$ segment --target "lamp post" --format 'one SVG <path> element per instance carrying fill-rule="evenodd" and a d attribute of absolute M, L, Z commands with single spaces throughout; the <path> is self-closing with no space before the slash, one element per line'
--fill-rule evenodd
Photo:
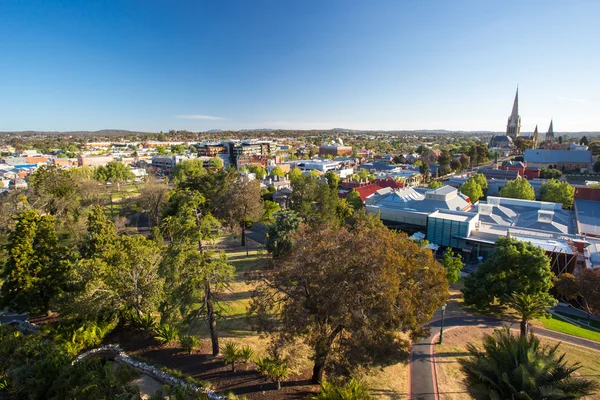
<path fill-rule="evenodd" d="M 444 319 L 447 303 L 443 303 L 445 304 L 441 307 L 442 313 L 441 325 L 439 343 L 441 346 L 443 339 L 444 320 Z"/>

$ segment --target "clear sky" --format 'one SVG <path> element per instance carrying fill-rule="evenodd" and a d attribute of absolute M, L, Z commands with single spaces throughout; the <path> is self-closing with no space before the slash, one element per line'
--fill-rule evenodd
<path fill-rule="evenodd" d="M 361 129 L 401 129 L 504 130 L 518 83 L 523 132 L 531 132 L 537 123 L 544 132 L 553 118 L 556 131 L 600 130 L 600 0 L 537 1 L 317 0 L 216 0 L 212 1 L 94 0 L 0 0 L 0 130 L 74 130 L 125 129 L 147 131 L 270 128 L 328 129 L 337 127 Z"/>

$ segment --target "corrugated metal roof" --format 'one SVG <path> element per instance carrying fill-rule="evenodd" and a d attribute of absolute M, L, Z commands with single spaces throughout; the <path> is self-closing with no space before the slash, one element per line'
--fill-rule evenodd
<path fill-rule="evenodd" d="M 524 157 L 525 162 L 538 163 L 556 163 L 560 162 L 569 163 L 591 163 L 592 157 L 591 151 L 577 150 L 543 150 L 529 149 L 525 150 Z"/>

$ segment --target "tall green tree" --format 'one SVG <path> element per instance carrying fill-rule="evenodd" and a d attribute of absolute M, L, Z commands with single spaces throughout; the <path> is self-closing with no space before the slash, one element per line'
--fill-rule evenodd
<path fill-rule="evenodd" d="M 363 208 L 364 208 L 364 204 L 360 195 L 356 190 L 352 190 L 348 195 L 346 198 L 346 200 L 350 206 L 355 211 L 359 210 Z"/>
<path fill-rule="evenodd" d="M 18 216 L 14 230 L 9 234 L 6 246 L 7 258 L 0 275 L 3 281 L 0 302 L 3 306 L 7 306 L 19 312 L 39 313 L 49 311 L 52 303 L 66 288 L 66 281 L 72 268 L 73 256 L 71 250 L 60 245 L 56 232 L 54 217 L 47 215 L 42 216 L 35 210 L 28 210 L 23 212 Z"/>
<path fill-rule="evenodd" d="M 435 180 L 434 181 L 430 181 L 432 182 L 428 185 L 428 189 L 435 189 L 439 188 L 443 186 L 443 183 L 439 181 Z"/>
<path fill-rule="evenodd" d="M 333 190 L 337 190 L 339 185 L 340 180 L 340 176 L 334 172 L 332 171 L 328 171 L 324 175 L 330 188 Z"/>
<path fill-rule="evenodd" d="M 476 173 L 478 174 L 473 175 L 472 179 L 482 188 L 484 196 L 485 196 L 489 187 L 489 185 L 485 176 L 481 173 Z"/>
<path fill-rule="evenodd" d="M 129 181 L 131 181 L 136 177 L 133 173 L 126 165 L 121 162 L 117 161 L 112 161 L 103 166 L 98 166 L 94 172 L 94 178 L 106 184 L 110 183 L 117 186 L 117 190 L 120 191 L 120 185 Z"/>
<path fill-rule="evenodd" d="M 500 191 L 499 194 L 500 197 L 528 200 L 535 200 L 535 192 L 533 188 L 530 184 L 527 179 L 520 178 L 522 179 L 516 179 L 507 183 Z"/>
<path fill-rule="evenodd" d="M 131 181 L 136 177 L 131 170 L 124 164 L 118 161 L 112 161 L 103 166 L 98 166 L 94 172 L 94 179 L 103 183 L 107 188 L 110 183 L 110 187 L 108 191 L 110 203 L 111 213 L 114 218 L 114 208 L 113 199 L 115 187 L 116 186 L 117 191 L 120 191 L 120 185 L 126 182 Z"/>
<path fill-rule="evenodd" d="M 327 183 L 320 180 L 309 175 L 302 175 L 292 180 L 292 193 L 290 197 L 291 203 L 290 208 L 294 210 L 307 224 L 316 225 L 332 222 L 339 222 L 337 209 L 338 209 L 339 198 L 337 194 L 337 190 L 333 190 Z"/>
<path fill-rule="evenodd" d="M 274 222 L 269 225 L 268 233 L 265 245 L 267 250 L 276 258 L 288 254 L 293 246 L 294 242 L 293 234 L 298 228 L 300 226 L 301 220 L 297 214 L 292 210 L 283 210 L 276 215 Z"/>
<path fill-rule="evenodd" d="M 553 279 L 554 275 L 551 270 L 550 261 L 544 250 L 530 243 L 517 240 L 512 238 L 501 237 L 496 241 L 494 249 L 485 262 L 473 273 L 466 277 L 463 291 L 465 304 L 483 308 L 487 307 L 498 301 L 500 305 L 506 305 L 511 295 L 515 293 L 537 297 L 544 301 L 550 302 L 552 298 L 548 291 L 553 285 Z"/>
<path fill-rule="evenodd" d="M 598 384 L 588 379 L 575 376 L 580 367 L 578 363 L 569 366 L 564 359 L 566 354 L 558 355 L 559 344 L 553 347 L 541 345 L 539 339 L 532 334 L 523 336 L 512 335 L 507 327 L 484 337 L 483 344 L 481 349 L 472 344 L 467 345 L 470 357 L 460 359 L 461 369 L 466 377 L 464 382 L 467 390 L 472 397 L 477 400 L 492 399 L 578 399 L 595 394 L 598 389 Z"/>
<path fill-rule="evenodd" d="M 62 306 L 64 313 L 86 320 L 96 321 L 109 320 L 130 311 L 143 315 L 156 311 L 163 297 L 163 280 L 157 272 L 162 256 L 160 248 L 155 242 L 140 235 L 124 236 L 117 235 L 114 224 L 106 216 L 100 207 L 94 207 L 88 216 L 88 231 L 81 248 L 82 257 L 75 266 L 73 275 L 68 283 L 77 290 L 65 299 Z"/>
<path fill-rule="evenodd" d="M 446 270 L 446 277 L 449 283 L 453 283 L 457 282 L 460 276 L 460 272 L 464 265 L 462 261 L 462 255 L 454 253 L 452 248 L 448 247 L 443 257 L 442 264 Z"/>
<path fill-rule="evenodd" d="M 184 183 L 189 180 L 196 180 L 201 178 L 206 172 L 203 165 L 203 161 L 200 159 L 192 159 L 190 160 L 185 160 L 179 163 L 173 168 L 172 175 L 173 180 L 176 185 Z"/>
<path fill-rule="evenodd" d="M 480 200 L 483 196 L 483 190 L 479 184 L 478 184 L 474 178 L 469 178 L 466 182 L 461 185 L 459 189 L 461 193 L 469 197 L 472 203 L 475 203 Z"/>
<path fill-rule="evenodd" d="M 564 209 L 568 209 L 572 208 L 574 200 L 574 196 L 575 188 L 565 181 L 561 182 L 554 179 L 548 181 L 543 183 L 540 189 L 541 200 L 551 202 L 558 203 L 562 203 Z"/>
<path fill-rule="evenodd" d="M 33 202 L 37 208 L 57 217 L 65 217 L 79 209 L 79 202 L 76 182 L 69 170 L 63 169 L 56 166 L 42 166 L 35 171 L 30 177 L 29 182 L 36 197 Z"/>
<path fill-rule="evenodd" d="M 213 157 L 213 158 L 209 160 L 209 168 L 216 169 L 223 169 L 224 167 L 224 165 L 223 160 L 219 157 Z"/>
<path fill-rule="evenodd" d="M 359 367 L 383 361 L 398 351 L 406 351 L 408 344 L 397 340 L 396 331 L 408 332 L 413 338 L 424 335 L 423 326 L 447 297 L 448 289 L 444 268 L 434 259 L 431 251 L 419 248 L 403 234 L 395 233 L 380 225 L 370 225 L 359 222 L 350 229 L 330 225 L 313 229 L 301 227 L 294 237 L 295 242 L 290 253 L 278 261 L 277 267 L 254 294 L 250 311 L 255 316 L 259 328 L 280 334 L 282 338 L 301 338 L 314 350 L 312 382 L 321 382 L 325 368 L 335 374 L 347 374 Z"/>
<path fill-rule="evenodd" d="M 271 174 L 272 176 L 279 177 L 285 177 L 285 173 L 281 167 L 280 166 L 276 166 L 272 169 Z"/>
<path fill-rule="evenodd" d="M 187 232 L 181 232 L 181 234 L 174 237 L 168 247 L 161 265 L 161 274 L 166 282 L 166 298 L 161 307 L 163 318 L 170 319 L 185 318 L 191 326 L 196 321 L 201 319 L 207 322 L 211 337 L 213 356 L 218 355 L 220 350 L 217 323 L 219 315 L 219 303 L 222 292 L 229 287 L 236 269 L 227 262 L 227 255 L 223 252 L 216 253 L 205 251 L 201 251 L 196 245 L 194 236 L 189 236 Z"/>

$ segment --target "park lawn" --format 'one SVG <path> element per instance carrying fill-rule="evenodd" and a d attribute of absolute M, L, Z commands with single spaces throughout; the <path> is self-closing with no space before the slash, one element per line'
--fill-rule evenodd
<path fill-rule="evenodd" d="M 591 326 L 600 329 L 600 320 L 597 320 L 592 318 L 588 319 L 587 317 L 575 316 L 568 314 L 563 313 L 561 312 L 557 312 L 558 315 L 559 313 L 559 317 L 563 315 L 571 319 L 573 319 L 585 325 L 589 322 Z"/>
<path fill-rule="evenodd" d="M 533 325 L 542 326 L 547 329 L 583 338 L 595 341 L 600 341 L 600 333 L 592 330 L 581 327 L 575 325 L 565 321 L 556 316 L 552 316 L 547 318 L 542 318 L 538 320 L 533 321 Z"/>
<path fill-rule="evenodd" d="M 444 344 L 435 346 L 435 364 L 438 381 L 439 396 L 440 400 L 459 400 L 472 398 L 466 392 L 462 384 L 462 380 L 464 376 L 460 370 L 458 359 L 469 355 L 466 347 L 467 343 L 481 343 L 483 335 L 492 333 L 494 329 L 485 327 L 463 327 L 449 330 L 444 333 Z M 566 354 L 565 360 L 569 363 L 581 362 L 581 369 L 575 373 L 580 376 L 600 382 L 600 365 L 597 361 L 600 353 L 578 346 L 562 343 L 559 348 L 559 352 Z M 545 338 L 540 338 L 543 345 L 556 345 L 558 341 Z"/>

